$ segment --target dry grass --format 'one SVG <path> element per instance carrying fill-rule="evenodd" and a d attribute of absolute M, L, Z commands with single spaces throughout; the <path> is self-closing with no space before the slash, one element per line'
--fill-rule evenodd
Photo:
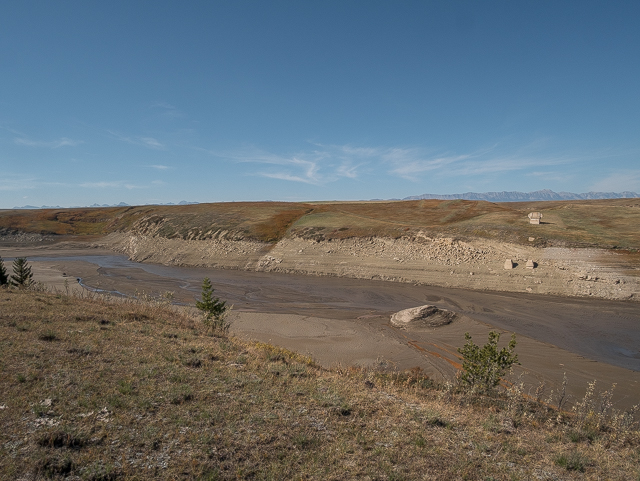
<path fill-rule="evenodd" d="M 255 225 L 254 230 L 257 238 L 267 242 L 275 242 L 283 238 L 291 225 L 299 219 L 312 211 L 310 208 L 304 209 L 297 209 L 285 210 L 275 214 L 265 222 Z"/>
<path fill-rule="evenodd" d="M 419 231 L 431 236 L 441 235 L 462 238 L 483 238 L 531 245 L 527 238 L 534 237 L 538 246 L 553 245 L 582 247 L 591 246 L 640 250 L 640 232 L 636 227 L 640 221 L 640 202 L 636 199 L 616 199 L 610 200 L 495 204 L 481 201 L 443 201 L 433 200 L 389 202 L 317 204 L 314 211 L 298 220 L 291 228 L 292 234 L 319 240 L 350 237 L 366 237 L 374 235 L 394 238 L 414 235 Z M 543 211 L 543 225 L 529 225 L 527 215 L 531 211 Z"/>
<path fill-rule="evenodd" d="M 41 210 L 0 212 L 0 230 L 62 235 L 87 236 L 119 231 L 181 239 L 207 239 L 218 237 L 275 242 L 290 234 L 317 240 L 378 236 L 395 238 L 414 235 L 419 231 L 432 236 L 443 235 L 464 238 L 485 238 L 531 245 L 527 238 L 536 237 L 536 245 L 589 246 L 640 250 L 640 201 L 636 199 L 612 199 L 608 200 L 521 203 L 498 203 L 459 200 L 451 201 L 428 200 L 412 201 L 305 203 L 259 202 L 222 203 L 181 206 L 150 206 L 111 208 Z M 531 211 L 543 211 L 543 225 L 529 225 L 527 215 Z"/>
<path fill-rule="evenodd" d="M 0 228 L 16 231 L 40 233 L 44 235 L 48 234 L 63 235 L 95 235 L 104 233 L 105 227 L 116 218 L 126 212 L 127 208 L 86 208 L 82 209 L 56 209 L 3 211 L 0 215 Z"/>
<path fill-rule="evenodd" d="M 525 400 L 518 392 L 499 397 L 470 396 L 432 383 L 416 369 L 405 373 L 388 373 L 349 368 L 328 371 L 318 368 L 309 358 L 269 345 L 208 336 L 196 318 L 161 303 L 117 302 L 96 297 L 85 299 L 31 291 L 0 290 L 0 478 L 5 479 L 302 479 L 626 479 L 639 479 L 640 445 L 636 425 L 604 421 L 596 426 L 588 415 L 561 414 L 537 402 Z"/>

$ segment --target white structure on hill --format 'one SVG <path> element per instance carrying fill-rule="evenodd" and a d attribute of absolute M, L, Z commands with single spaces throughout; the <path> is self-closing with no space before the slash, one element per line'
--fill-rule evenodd
<path fill-rule="evenodd" d="M 530 220 L 530 224 L 540 224 L 543 216 L 542 213 L 538 212 L 533 212 L 528 214 L 528 216 Z"/>

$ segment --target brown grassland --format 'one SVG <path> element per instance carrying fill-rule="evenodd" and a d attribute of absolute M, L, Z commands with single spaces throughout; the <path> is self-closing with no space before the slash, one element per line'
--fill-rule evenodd
<path fill-rule="evenodd" d="M 16 231 L 64 236 L 95 236 L 117 231 L 185 239 L 206 239 L 218 236 L 230 238 L 274 242 L 291 235 L 320 240 L 353 237 L 410 237 L 420 232 L 430 236 L 444 235 L 465 238 L 482 238 L 526 244 L 529 237 L 536 237 L 541 245 L 617 248 L 635 251 L 640 251 L 640 199 L 610 199 L 606 200 L 512 203 L 498 203 L 459 200 L 451 201 L 429 200 L 410 201 L 286 203 L 282 202 L 247 202 L 204 204 L 181 206 L 154 206 L 0 211 L 0 231 L 12 232 Z M 527 214 L 533 211 L 543 211 L 544 238 L 540 238 L 540 229 L 527 223 Z"/>
<path fill-rule="evenodd" d="M 450 385 L 436 385 L 417 370 L 402 372 L 365 370 L 354 368 L 323 370 L 310 359 L 276 347 L 207 333 L 197 313 L 180 310 L 161 301 L 131 301 L 4 288 L 0 290 L 0 479 L 75 479 L 98 480 L 131 479 L 366 479 L 375 480 L 430 479 L 508 480 L 517 479 L 640 479 L 640 430 L 631 416 L 611 411 L 606 393 L 589 395 L 569 413 L 557 409 L 558 399 L 540 399 L 524 396 L 517 383 L 492 395 L 475 394 Z M 291 206 L 275 212 L 286 226 L 291 220 Z"/>

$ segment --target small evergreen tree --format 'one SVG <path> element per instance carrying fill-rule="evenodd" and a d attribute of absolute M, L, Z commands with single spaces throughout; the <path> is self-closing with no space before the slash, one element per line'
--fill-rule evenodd
<path fill-rule="evenodd" d="M 208 277 L 203 279 L 202 287 L 201 300 L 196 302 L 196 306 L 204 315 L 204 322 L 207 327 L 216 332 L 223 334 L 227 334 L 231 324 L 225 319 L 229 309 L 225 301 L 221 301 L 218 297 L 213 297 L 214 290 Z"/>
<path fill-rule="evenodd" d="M 7 272 L 1 257 L 0 258 L 0 286 L 7 285 L 9 281 Z"/>
<path fill-rule="evenodd" d="M 472 339 L 469 333 L 465 333 L 466 343 L 463 348 L 458 348 L 458 352 L 463 355 L 463 370 L 459 377 L 462 382 L 467 385 L 484 391 L 488 391 L 496 387 L 500 381 L 501 377 L 511 368 L 513 364 L 519 364 L 517 354 L 513 354 L 517 342 L 514 333 L 508 345 L 499 351 L 497 345 L 500 337 L 499 333 L 492 331 L 489 334 L 488 342 L 481 348 L 473 343 Z"/>
<path fill-rule="evenodd" d="M 10 283 L 16 287 L 25 288 L 29 287 L 32 283 L 33 273 L 32 275 L 31 268 L 27 262 L 27 258 L 16 258 L 13 263 L 13 275 L 11 276 Z"/>

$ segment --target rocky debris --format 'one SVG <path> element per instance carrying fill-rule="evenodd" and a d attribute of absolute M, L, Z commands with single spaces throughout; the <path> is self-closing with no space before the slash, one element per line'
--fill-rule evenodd
<path fill-rule="evenodd" d="M 398 263 L 407 263 L 413 261 L 429 261 L 442 265 L 450 266 L 473 262 L 487 262 L 497 255 L 493 248 L 486 246 L 475 246 L 469 243 L 446 237 L 438 238 L 430 238 L 423 235 L 417 235 L 413 238 L 405 237 L 396 239 L 372 237 L 366 238 L 353 238 L 338 240 L 318 241 L 297 237 L 281 240 L 278 244 L 278 249 L 286 249 L 290 246 L 297 245 L 296 252 L 302 250 L 306 253 L 310 251 L 328 256 L 337 254 L 363 258 L 371 257 L 392 260 Z"/>
<path fill-rule="evenodd" d="M 576 274 L 580 280 L 583 280 L 595 282 L 599 280 L 599 277 L 595 276 L 592 276 L 585 273 Z"/>
<path fill-rule="evenodd" d="M 449 324 L 456 319 L 457 314 L 452 311 L 441 309 L 432 305 L 421 306 L 407 309 L 397 312 L 391 316 L 391 324 L 397 327 L 404 329 L 433 328 Z"/>
<path fill-rule="evenodd" d="M 268 271 L 273 269 L 274 267 L 283 262 L 283 260 L 269 255 L 266 255 L 259 260 L 256 267 L 256 270 L 261 271 Z"/>
<path fill-rule="evenodd" d="M 51 241 L 55 240 L 55 236 L 49 235 L 44 235 L 37 233 L 30 233 L 8 229 L 0 228 L 0 242 L 9 244 L 10 243 L 22 244 L 37 243 L 45 241 Z"/>
<path fill-rule="evenodd" d="M 105 247 L 127 255 L 131 260 L 139 262 L 143 261 L 169 265 L 210 266 L 232 268 L 244 268 L 248 264 L 252 264 L 260 259 L 268 245 L 264 243 L 252 241 L 217 239 L 210 239 L 201 241 L 195 240 L 169 239 L 153 236 L 130 235 L 117 233 L 107 235 L 98 246 Z"/>
<path fill-rule="evenodd" d="M 332 276 L 414 283 L 455 288 L 470 288 L 494 291 L 525 292 L 532 282 L 531 273 L 528 269 L 513 269 L 520 264 L 524 267 L 528 259 L 541 259 L 542 264 L 537 265 L 535 279 L 544 283 L 536 283 L 535 292 L 539 294 L 574 296 L 594 296 L 602 298 L 640 300 L 635 293 L 640 291 L 640 278 L 621 271 L 619 260 L 611 267 L 599 264 L 600 260 L 621 258 L 601 249 L 551 248 L 538 248 L 482 239 L 465 241 L 445 237 L 411 236 L 394 239 L 390 238 L 366 237 L 317 241 L 296 236 L 287 237 L 274 244 L 262 242 L 225 238 L 222 231 L 214 238 L 199 240 L 169 239 L 159 236 L 133 235 L 121 232 L 109 234 L 92 247 L 98 246 L 126 254 L 131 260 L 158 264 L 287 273 L 320 276 Z M 504 269 L 494 269 L 504 262 Z"/>

